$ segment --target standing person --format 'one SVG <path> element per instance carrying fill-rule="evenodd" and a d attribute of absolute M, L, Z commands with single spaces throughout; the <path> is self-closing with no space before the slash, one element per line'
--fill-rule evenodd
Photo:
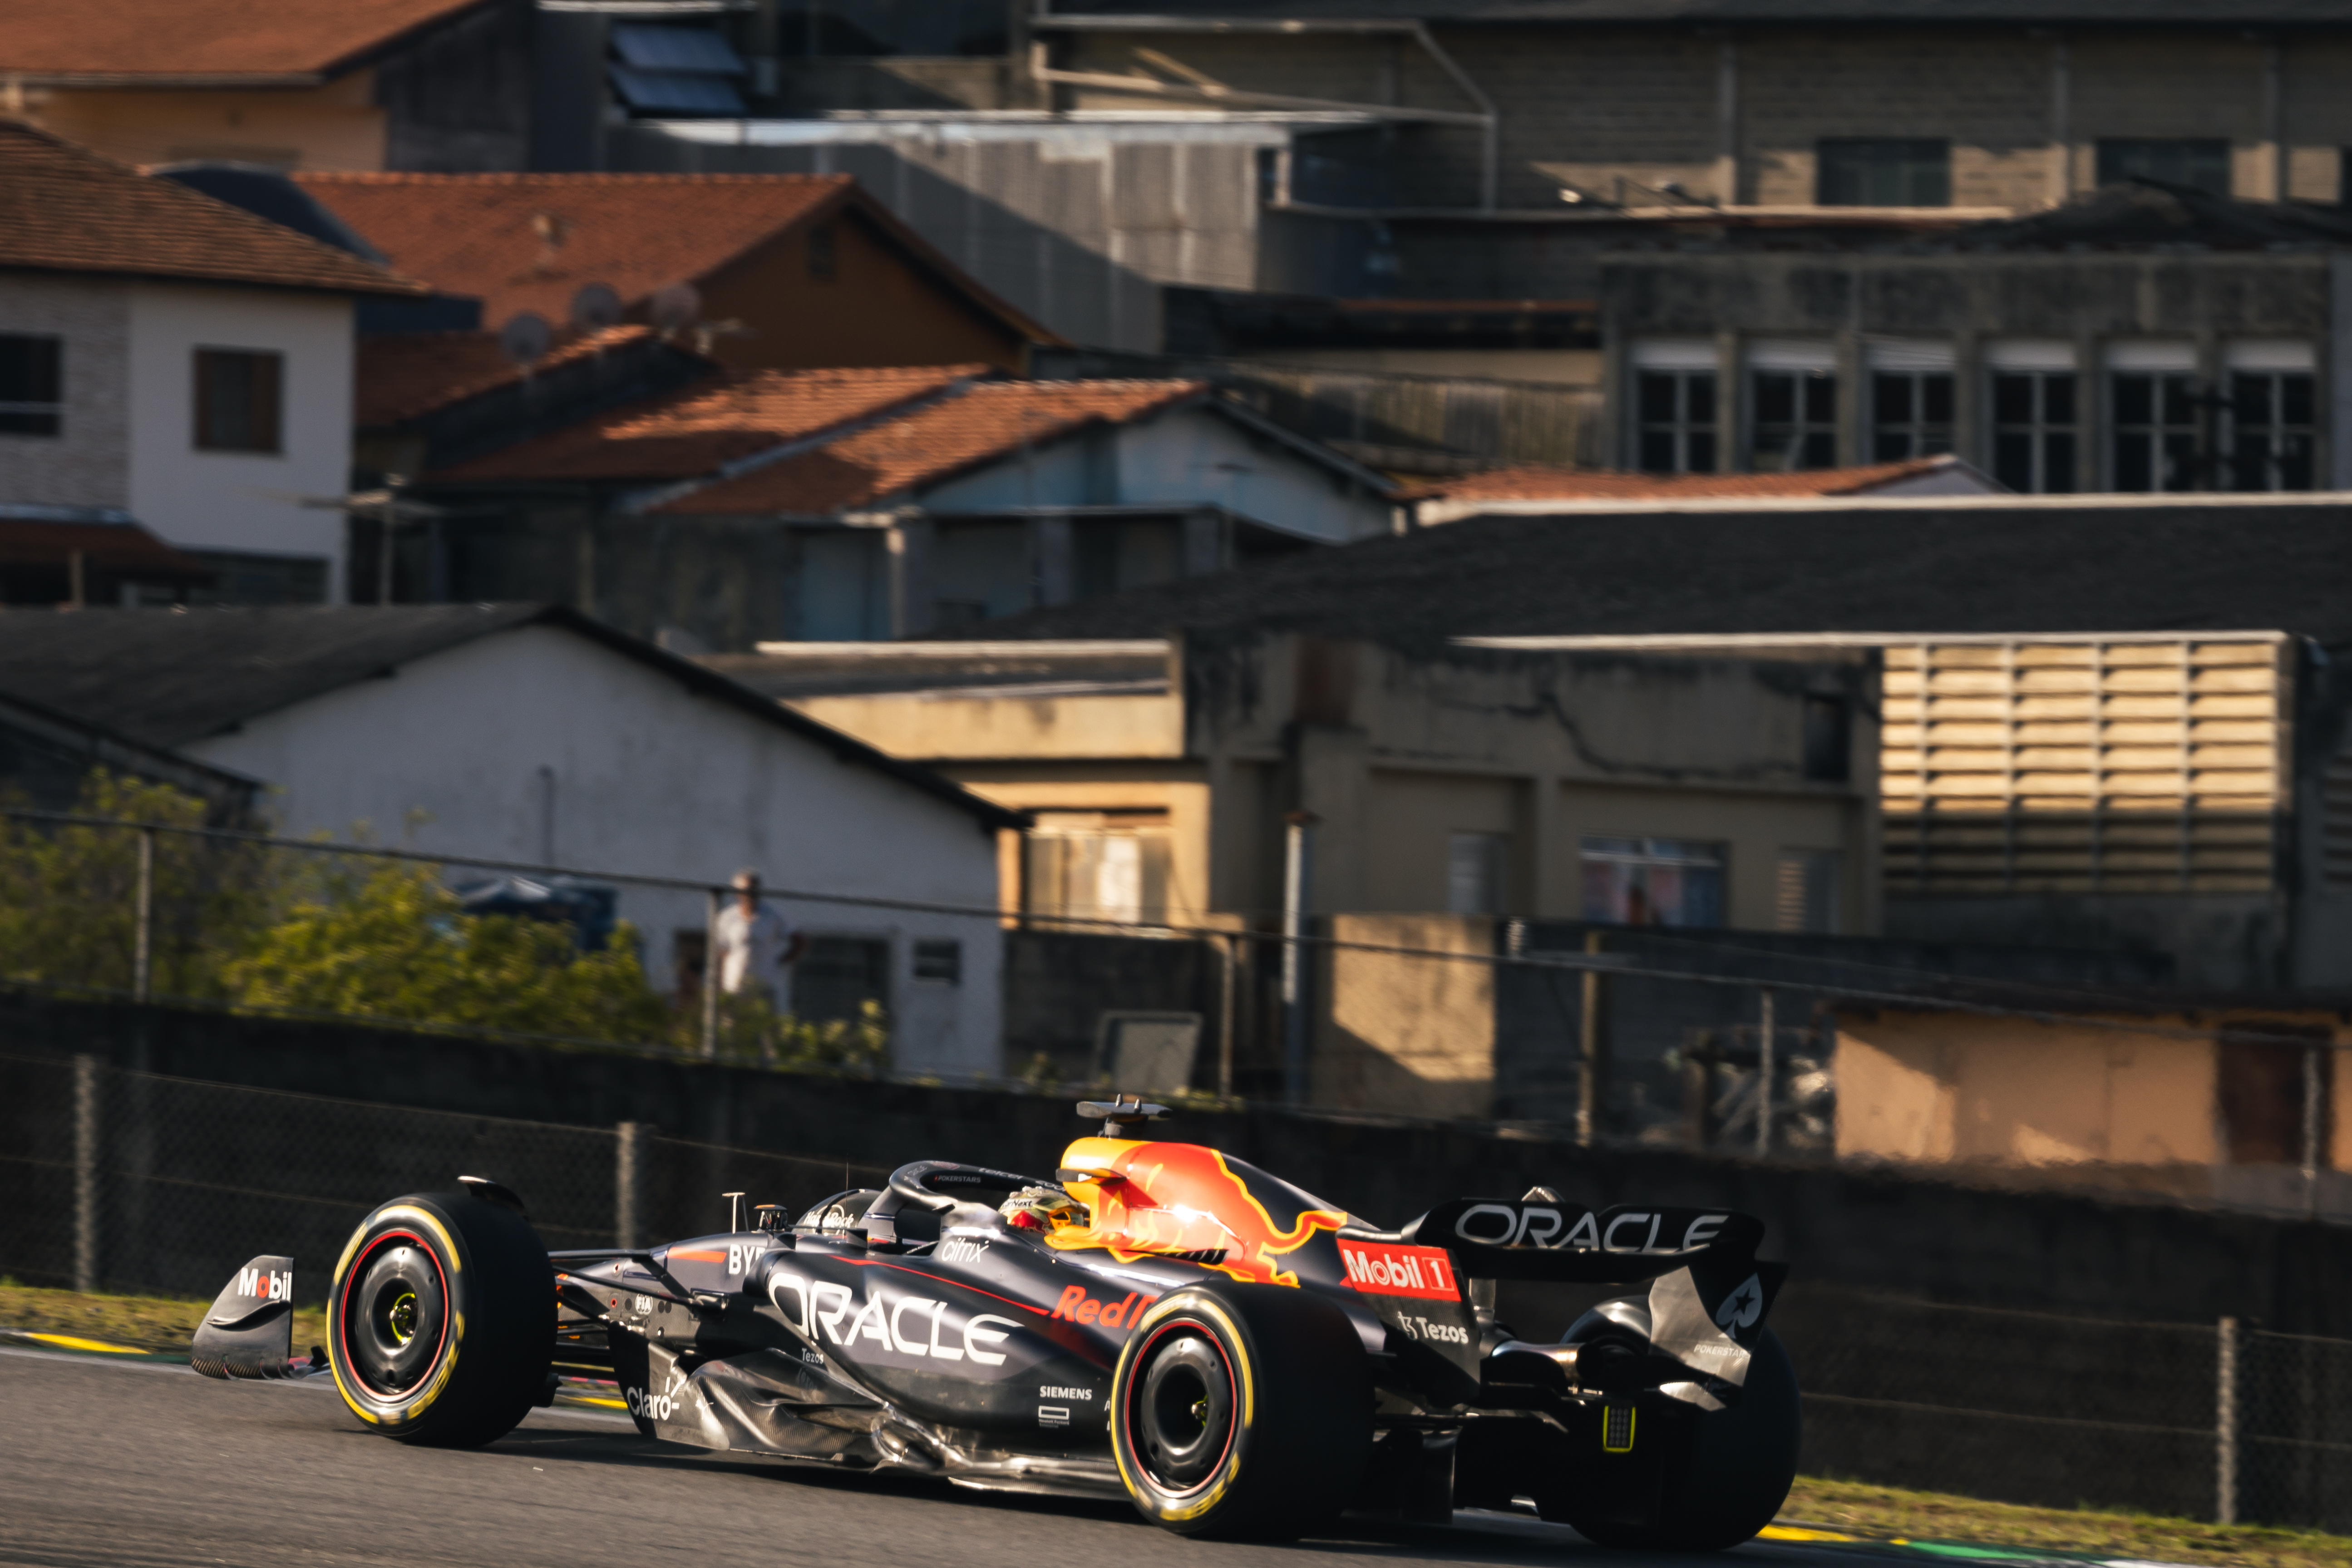
<path fill-rule="evenodd" d="M 760 873 L 748 868 L 736 873 L 731 884 L 739 896 L 720 910 L 715 931 L 719 991 L 730 996 L 761 995 L 780 1012 L 790 1006 L 792 964 L 805 952 L 806 936 L 760 899 Z"/>

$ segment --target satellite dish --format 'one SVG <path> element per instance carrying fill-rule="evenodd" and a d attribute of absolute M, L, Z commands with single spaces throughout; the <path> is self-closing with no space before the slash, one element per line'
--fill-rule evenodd
<path fill-rule="evenodd" d="M 648 301 L 649 314 L 654 324 L 664 332 L 674 332 L 690 325 L 699 317 L 701 306 L 698 291 L 690 283 L 680 281 L 663 286 L 651 295 Z"/>
<path fill-rule="evenodd" d="M 603 282 L 591 282 L 581 287 L 572 297 L 570 307 L 570 319 L 572 326 L 585 331 L 598 331 L 617 324 L 622 315 L 622 301 L 615 289 Z"/>
<path fill-rule="evenodd" d="M 509 318 L 499 332 L 500 349 L 509 362 L 520 366 L 527 366 L 545 355 L 552 343 L 552 331 L 548 322 L 536 313 L 525 311 Z"/>

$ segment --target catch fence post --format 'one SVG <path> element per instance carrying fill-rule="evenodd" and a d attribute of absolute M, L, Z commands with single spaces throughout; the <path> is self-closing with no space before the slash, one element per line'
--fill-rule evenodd
<path fill-rule="evenodd" d="M 1760 989 L 1759 1037 L 1759 1049 L 1756 1139 L 1756 1153 L 1759 1159 L 1770 1156 L 1773 1136 L 1773 1095 L 1775 1073 L 1776 1019 L 1775 993 L 1769 987 Z"/>
<path fill-rule="evenodd" d="M 1285 1012 L 1284 1047 L 1285 1100 L 1287 1104 L 1298 1107 L 1306 1102 L 1308 1094 L 1307 956 L 1303 942 L 1310 917 L 1307 910 L 1311 897 L 1314 815 L 1296 811 L 1286 816 L 1281 995 Z"/>
<path fill-rule="evenodd" d="M 1235 1052 L 1235 1033 L 1238 1011 L 1238 981 L 1237 934 L 1231 932 L 1218 932 L 1216 942 L 1221 973 L 1219 1052 L 1217 1069 L 1217 1091 L 1220 1100 L 1230 1100 L 1233 1094 L 1233 1075 Z"/>
<path fill-rule="evenodd" d="M 2322 1148 L 2325 1075 L 2320 1045 L 2306 1045 L 2303 1060 L 2302 1174 L 2306 1217 L 2316 1218 L 2318 1205 L 2317 1181 L 2323 1155 Z"/>
<path fill-rule="evenodd" d="M 2235 1524 L 2239 1515 L 2242 1401 L 2240 1370 L 2242 1338 L 2239 1321 L 2231 1316 L 2220 1319 L 2217 1336 L 2216 1520 L 2221 1524 Z"/>
<path fill-rule="evenodd" d="M 701 1053 L 706 1060 L 715 1060 L 718 1054 L 718 1026 L 719 983 L 719 926 L 721 908 L 721 893 L 715 888 L 707 894 L 707 921 L 703 975 Z"/>
<path fill-rule="evenodd" d="M 139 834 L 132 987 L 133 1001 L 144 1004 L 151 994 L 152 948 L 155 833 L 152 827 L 142 827 Z"/>
<path fill-rule="evenodd" d="M 615 1178 L 616 1245 L 626 1249 L 645 1246 L 650 1227 L 648 1195 L 654 1128 L 648 1122 L 625 1121 L 617 1124 Z"/>
<path fill-rule="evenodd" d="M 1597 968 L 1587 968 L 1582 974 L 1580 1055 L 1575 1142 L 1581 1147 L 1595 1143 L 1602 1119 L 1601 1102 L 1604 1089 L 1603 1064 L 1603 980 Z M 1602 932 L 1588 931 L 1583 950 L 1588 956 L 1602 952 Z"/>
<path fill-rule="evenodd" d="M 86 1294 L 97 1291 L 99 1279 L 99 1222 L 100 1178 L 98 1159 L 101 1089 L 100 1066 L 95 1055 L 79 1054 L 73 1058 L 74 1119 L 74 1289 Z"/>

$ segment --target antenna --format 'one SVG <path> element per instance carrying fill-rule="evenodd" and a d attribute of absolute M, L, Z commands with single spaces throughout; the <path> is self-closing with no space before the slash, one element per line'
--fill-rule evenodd
<path fill-rule="evenodd" d="M 622 301 L 614 288 L 602 282 L 591 282 L 580 288 L 570 301 L 570 325 L 583 331 L 593 332 L 612 327 L 620 321 L 623 308 Z"/>
<path fill-rule="evenodd" d="M 690 282 L 680 281 L 666 285 L 653 292 L 648 300 L 648 309 L 652 323 L 664 333 L 673 333 L 692 324 L 699 316 L 702 303 L 698 292 Z"/>
<path fill-rule="evenodd" d="M 552 342 L 552 331 L 548 322 L 536 313 L 525 311 L 509 318 L 499 333 L 501 351 L 509 362 L 525 368 L 545 355 Z"/>

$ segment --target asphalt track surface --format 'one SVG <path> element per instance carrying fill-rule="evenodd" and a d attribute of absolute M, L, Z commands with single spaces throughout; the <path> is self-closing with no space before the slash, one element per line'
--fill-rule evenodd
<path fill-rule="evenodd" d="M 1191 1542 L 1146 1524 L 1123 1503 L 978 1494 L 918 1478 L 845 1478 L 777 1461 L 703 1453 L 641 1439 L 619 1414 L 551 1409 L 486 1449 L 457 1452 L 406 1447 L 369 1432 L 345 1411 L 328 1379 L 284 1384 L 215 1383 L 176 1366 L 0 1348 L 0 1563 L 70 1568 L 195 1564 L 526 1568 L 622 1563 L 916 1568 L 1301 1568 L 1329 1563 L 1568 1563 L 1581 1568 L 1746 1563 L 1747 1568 L 1858 1568 L 1889 1559 L 1856 1548 L 1754 1542 L 1728 1555 L 1677 1557 L 1607 1552 L 1536 1520 L 1465 1512 L 1451 1528 L 1349 1521 L 1295 1546 Z"/>

